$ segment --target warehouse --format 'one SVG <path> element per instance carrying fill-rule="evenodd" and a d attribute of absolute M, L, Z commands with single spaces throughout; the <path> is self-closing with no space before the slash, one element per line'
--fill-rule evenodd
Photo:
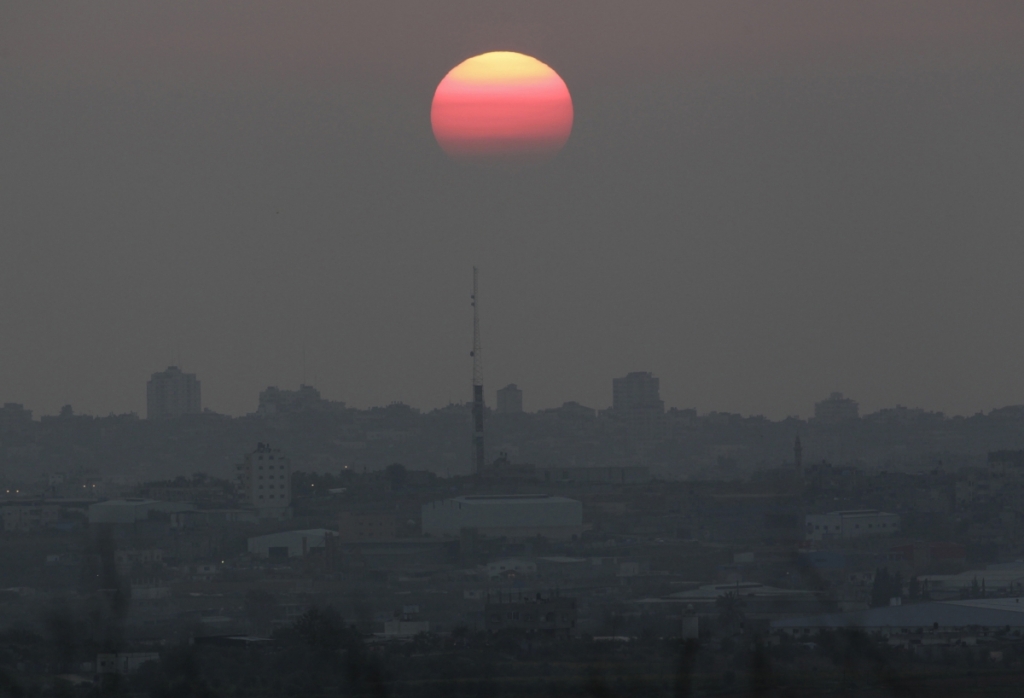
<path fill-rule="evenodd" d="M 581 534 L 584 529 L 581 502 L 563 497 L 543 495 L 479 495 L 459 497 L 427 503 L 422 510 L 422 528 L 425 535 L 437 537 L 458 537 L 464 529 L 473 529 L 481 536 L 521 539 L 540 536 L 555 539 L 571 539 Z"/>
<path fill-rule="evenodd" d="M 339 533 L 325 529 L 307 529 L 282 532 L 253 537 L 248 539 L 248 549 L 249 553 L 262 558 L 281 558 L 300 557 L 304 556 L 314 549 L 323 549 L 326 545 L 326 539 L 330 537 L 337 537 Z"/>
<path fill-rule="evenodd" d="M 824 614 L 778 620 L 772 624 L 774 630 L 794 634 L 808 633 L 813 631 L 855 628 L 878 632 L 939 631 L 943 632 L 970 629 L 1024 629 L 1024 605 L 1018 597 L 991 599 L 978 599 L 898 605 L 852 612 Z"/>
<path fill-rule="evenodd" d="M 897 514 L 872 510 L 833 511 L 827 514 L 807 515 L 805 521 L 806 532 L 805 539 L 815 541 L 833 539 L 845 539 L 858 538 L 873 535 L 883 535 L 894 534 L 900 530 L 900 518 Z"/>
<path fill-rule="evenodd" d="M 161 515 L 169 516 L 175 513 L 194 509 L 193 504 L 182 502 L 165 502 L 153 500 L 136 498 L 119 500 L 109 500 L 90 505 L 88 509 L 88 519 L 90 524 L 133 524 Z"/>

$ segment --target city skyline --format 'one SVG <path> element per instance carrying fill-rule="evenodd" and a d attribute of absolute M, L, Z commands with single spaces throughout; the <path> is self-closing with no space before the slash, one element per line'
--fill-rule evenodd
<path fill-rule="evenodd" d="M 153 370 L 178 362 L 207 379 L 203 399 L 215 411 L 241 415 L 264 386 L 315 382 L 325 394 L 359 406 L 398 400 L 427 408 L 465 399 L 468 269 L 482 268 L 489 386 L 520 383 L 534 406 L 607 403 L 606 378 L 642 368 L 661 377 L 665 403 L 772 416 L 807 413 L 814 401 L 836 389 L 856 395 L 866 411 L 898 402 L 958 415 L 1024 401 L 1022 298 L 1012 287 L 1021 254 L 1024 81 L 1024 8 L 1018 3 L 944 0 L 828 5 L 802 0 L 777 8 L 736 0 L 697 9 L 665 0 L 647 2 L 642 11 L 513 3 L 494 8 L 447 0 L 425 9 L 415 4 L 384 8 L 313 7 L 285 12 L 261 5 L 240 15 L 229 2 L 167 8 L 155 2 L 118 3 L 54 14 L 30 4 L 0 9 L 5 51 L 0 78 L 8 176 L 0 190 L 6 242 L 0 285 L 0 397 L 51 414 L 68 402 L 89 413 L 144 411 L 138 387 Z M 497 49 L 522 50 L 553 68 L 573 93 L 574 131 L 556 159 L 526 171 L 482 171 L 449 161 L 431 133 L 430 102 L 439 82 L 460 60 Z"/>
<path fill-rule="evenodd" d="M 699 415 L 718 413 L 739 415 L 743 417 L 765 417 L 773 421 L 783 421 L 787 419 L 816 420 L 826 423 L 835 423 L 849 418 L 849 414 L 856 418 L 891 409 L 921 410 L 950 417 L 965 416 L 903 403 L 897 403 L 860 410 L 860 401 L 840 391 L 831 391 L 816 398 L 804 412 L 775 417 L 761 413 L 744 413 L 731 410 L 705 409 L 698 405 L 671 404 L 657 398 L 660 393 L 660 378 L 647 371 L 633 371 L 625 375 L 608 379 L 608 399 L 606 403 L 587 404 L 575 399 L 566 399 L 547 405 L 531 405 L 528 391 L 514 383 L 498 388 L 484 388 L 484 406 L 488 412 L 496 414 L 522 412 L 531 414 L 575 404 L 611 414 L 616 413 L 616 385 L 635 376 L 646 376 L 648 381 L 653 380 L 653 401 L 645 404 L 642 397 L 636 404 L 641 409 L 653 409 L 662 413 L 674 410 L 692 410 Z M 288 398 L 301 401 L 313 394 L 319 399 L 340 404 L 346 408 L 363 410 L 399 404 L 424 412 L 455 406 L 473 407 L 473 396 L 439 405 L 421 406 L 398 400 L 383 400 L 375 404 L 359 405 L 352 404 L 342 396 L 326 395 L 313 382 L 301 382 L 296 385 L 266 385 L 257 392 L 252 408 L 236 414 L 219 411 L 199 402 L 198 387 L 201 382 L 195 373 L 186 373 L 179 365 L 169 365 L 165 370 L 153 372 L 147 384 L 147 392 L 151 394 L 146 409 L 107 414 L 134 414 L 147 419 L 166 419 L 206 412 L 232 417 L 255 416 L 268 416 L 274 412 L 264 412 L 263 401 L 268 394 L 287 394 Z M 195 394 L 191 396 L 155 399 L 170 400 L 173 407 L 154 406 L 151 386 L 159 380 L 166 382 L 169 376 L 173 383 L 183 378 L 195 385 Z M 0 404 L 21 406 L 35 417 L 65 414 L 70 406 L 72 415 L 107 416 L 82 410 L 71 403 L 65 403 L 51 413 L 36 410 L 29 404 L 5 398 Z M 517 408 L 503 410 L 501 392 L 514 390 Z M 1023 403 L 992 405 L 973 414 L 984 414 L 1009 407 L 1020 407 Z"/>

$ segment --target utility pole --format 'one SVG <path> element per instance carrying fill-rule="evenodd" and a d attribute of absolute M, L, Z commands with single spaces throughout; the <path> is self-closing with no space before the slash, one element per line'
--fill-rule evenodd
<path fill-rule="evenodd" d="M 473 316 L 473 349 L 471 355 L 473 359 L 473 409 L 474 431 L 473 439 L 474 457 L 474 473 L 478 475 L 482 474 L 484 467 L 484 430 L 483 425 L 484 409 L 482 376 L 483 370 L 479 319 L 478 296 L 478 269 L 473 267 L 473 292 L 472 296 Z"/>

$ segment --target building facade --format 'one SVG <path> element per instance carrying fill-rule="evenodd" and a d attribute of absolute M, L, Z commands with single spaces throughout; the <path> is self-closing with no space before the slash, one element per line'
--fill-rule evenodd
<path fill-rule="evenodd" d="M 523 412 L 523 392 L 514 384 L 509 384 L 504 388 L 497 390 L 497 412 L 500 414 L 518 414 Z"/>
<path fill-rule="evenodd" d="M 473 529 L 483 536 L 522 539 L 540 536 L 556 539 L 570 539 L 583 533 L 582 502 L 564 497 L 541 495 L 475 495 L 437 501 L 423 505 L 421 521 L 424 534 L 437 537 L 458 537 L 464 529 Z"/>
<path fill-rule="evenodd" d="M 805 540 L 845 539 L 856 538 L 873 535 L 883 535 L 897 533 L 900 529 L 900 518 L 898 514 L 869 510 L 854 510 L 850 511 L 840 511 L 816 515 L 807 515 L 805 521 Z"/>
<path fill-rule="evenodd" d="M 272 448 L 269 444 L 259 443 L 254 451 L 246 455 L 242 463 L 237 466 L 239 492 L 244 505 L 255 510 L 260 518 L 289 518 L 292 493 L 290 461 L 278 449 Z"/>
<path fill-rule="evenodd" d="M 394 512 L 341 512 L 338 518 L 338 532 L 340 540 L 349 541 L 380 540 L 390 540 L 397 537 L 398 523 Z"/>
<path fill-rule="evenodd" d="M 833 392 L 826 400 L 816 403 L 814 409 L 816 421 L 826 424 L 835 424 L 859 419 L 859 406 L 857 402 L 844 396 L 841 392 Z"/>
<path fill-rule="evenodd" d="M 328 538 L 337 537 L 338 533 L 325 529 L 307 529 L 275 533 L 248 538 L 248 552 L 256 557 L 272 559 L 286 559 L 292 557 L 304 557 L 315 549 L 325 550 Z"/>
<path fill-rule="evenodd" d="M 664 404 L 660 397 L 659 379 L 649 372 L 633 372 L 622 378 L 613 379 L 613 406 L 607 413 L 625 425 L 630 440 L 638 444 L 653 444 L 666 436 L 666 423 Z"/>
<path fill-rule="evenodd" d="M 179 417 L 186 414 L 197 414 L 201 412 L 201 385 L 195 374 L 185 374 L 178 366 L 170 366 L 165 371 L 153 374 L 147 384 L 147 418 L 151 420 Z"/>
<path fill-rule="evenodd" d="M 563 597 L 556 591 L 530 591 L 516 590 L 489 592 L 485 603 L 484 616 L 485 627 L 488 631 L 495 632 L 500 630 L 511 629 L 551 636 L 568 636 L 576 626 L 577 616 L 577 604 L 574 598 Z"/>
<path fill-rule="evenodd" d="M 638 410 L 664 412 L 664 403 L 660 398 L 660 380 L 649 372 L 633 372 L 622 378 L 613 379 L 613 404 L 612 409 L 617 412 Z"/>
<path fill-rule="evenodd" d="M 20 502 L 0 504 L 0 514 L 5 532 L 27 532 L 43 530 L 55 526 L 60 518 L 59 506 L 55 504 L 48 504 L 42 501 L 24 501 Z"/>

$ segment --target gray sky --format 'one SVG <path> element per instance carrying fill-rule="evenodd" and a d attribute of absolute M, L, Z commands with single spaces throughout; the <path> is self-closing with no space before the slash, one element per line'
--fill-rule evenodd
<path fill-rule="evenodd" d="M 150 2 L 88 3 L 4 3 L 0 19 L 0 401 L 18 401 L 45 415 L 68 403 L 87 413 L 143 411 L 147 375 L 177 361 L 202 379 L 205 406 L 235 414 L 252 411 L 261 388 L 312 382 L 328 397 L 362 407 L 400 400 L 424 409 L 470 398 L 470 266 L 481 266 L 486 396 L 510 381 L 521 385 L 530 411 L 572 400 L 600 408 L 611 402 L 611 378 L 638 369 L 657 373 L 667 405 L 770 415 L 805 414 L 830 390 L 844 390 L 869 410 L 898 403 L 961 414 L 1024 401 L 1024 294 L 1019 291 L 1024 225 L 1024 2 L 950 0 L 551 2 Z M 510 172 L 473 170 L 447 160 L 433 140 L 428 117 L 433 88 L 449 69 L 471 54 L 498 49 L 523 50 L 556 68 L 573 94 L 577 122 L 565 151 L 545 166 Z"/>

